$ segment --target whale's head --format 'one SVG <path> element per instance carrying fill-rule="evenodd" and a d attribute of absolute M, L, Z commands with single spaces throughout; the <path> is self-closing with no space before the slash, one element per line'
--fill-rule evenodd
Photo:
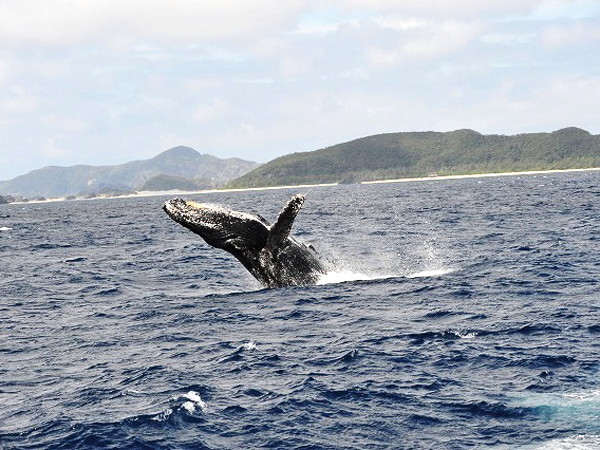
<path fill-rule="evenodd" d="M 177 198 L 166 201 L 163 207 L 168 216 L 175 221 L 203 238 L 209 245 L 229 251 L 233 249 L 243 249 L 247 251 L 258 253 L 266 244 L 269 232 L 267 223 L 259 217 L 244 213 L 226 209 L 221 206 L 204 203 L 198 203 Z"/>

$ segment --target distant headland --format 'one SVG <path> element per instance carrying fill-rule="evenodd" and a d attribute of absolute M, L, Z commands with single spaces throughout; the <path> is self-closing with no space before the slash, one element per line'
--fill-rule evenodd
<path fill-rule="evenodd" d="M 283 156 L 253 170 L 228 184 L 228 188 L 240 188 L 297 184 L 336 183 L 352 183 L 436 176 L 483 174 L 600 167 L 600 137 L 581 129 L 572 127 L 549 133 L 535 133 L 512 135 L 484 135 L 472 130 L 460 130 L 449 132 L 409 132 L 391 133 L 369 136 L 319 150 Z"/>
<path fill-rule="evenodd" d="M 60 197 L 68 199 L 79 198 L 93 198 L 101 196 L 118 196 L 132 194 L 141 190 L 169 190 L 173 189 L 192 190 L 217 188 L 257 167 L 257 163 L 236 158 L 221 159 L 208 154 L 202 154 L 188 147 L 176 147 L 165 151 L 150 159 L 134 161 L 119 165 L 103 166 L 80 165 L 67 167 L 49 166 L 32 171 L 8 181 L 0 181 L 0 195 L 13 201 L 40 200 Z"/>

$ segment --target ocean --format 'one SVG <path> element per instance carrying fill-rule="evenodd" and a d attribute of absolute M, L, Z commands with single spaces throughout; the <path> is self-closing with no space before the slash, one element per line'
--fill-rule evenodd
<path fill-rule="evenodd" d="M 307 198 L 292 231 L 299 240 L 313 244 L 330 270 L 317 286 L 263 289 L 232 255 L 207 246 L 200 238 L 169 219 L 160 208 L 167 197 L 154 197 L 0 205 L 0 449 L 130 448 L 135 449 L 453 449 L 472 448 L 577 449 L 600 448 L 600 172 L 583 172 L 489 178 L 200 194 L 187 198 L 260 214 L 272 222 L 291 195 L 302 192 Z"/>

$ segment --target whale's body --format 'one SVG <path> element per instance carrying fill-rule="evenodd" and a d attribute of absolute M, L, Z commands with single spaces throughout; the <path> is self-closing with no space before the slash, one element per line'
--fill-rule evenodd
<path fill-rule="evenodd" d="M 199 235 L 211 246 L 225 250 L 238 259 L 250 273 L 266 287 L 281 287 L 293 285 L 310 285 L 315 283 L 326 271 L 312 246 L 307 246 L 293 238 L 290 234 L 293 223 L 304 201 L 303 195 L 296 195 L 286 204 L 275 223 L 271 225 L 263 218 L 259 216 L 231 210 L 215 205 L 197 203 L 180 199 L 173 199 L 166 202 L 162 208 L 175 221 Z"/>

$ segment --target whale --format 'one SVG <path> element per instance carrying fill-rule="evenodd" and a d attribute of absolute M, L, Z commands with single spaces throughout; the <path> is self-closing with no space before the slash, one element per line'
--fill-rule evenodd
<path fill-rule="evenodd" d="M 217 205 L 202 203 L 175 198 L 164 203 L 163 208 L 167 215 L 176 222 L 203 238 L 208 245 L 231 253 L 264 287 L 273 288 L 291 286 L 306 286 L 315 284 L 327 271 L 313 246 L 304 244 L 291 236 L 292 226 L 305 200 L 303 195 L 299 194 L 292 197 L 283 208 L 273 225 L 259 215 L 236 211 Z"/>

